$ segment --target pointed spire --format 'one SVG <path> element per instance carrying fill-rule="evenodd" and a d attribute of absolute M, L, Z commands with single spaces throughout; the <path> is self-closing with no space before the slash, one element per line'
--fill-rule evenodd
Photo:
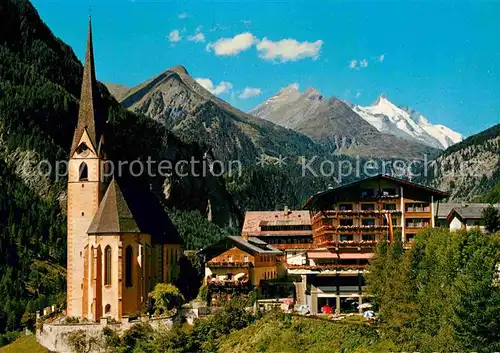
<path fill-rule="evenodd" d="M 73 155 L 84 132 L 86 130 L 96 151 L 100 154 L 100 146 L 102 135 L 102 125 L 99 107 L 100 99 L 95 72 L 93 49 L 91 16 L 89 13 L 89 25 L 87 45 L 83 74 L 78 121 L 75 132 L 71 149 L 71 155 Z"/>

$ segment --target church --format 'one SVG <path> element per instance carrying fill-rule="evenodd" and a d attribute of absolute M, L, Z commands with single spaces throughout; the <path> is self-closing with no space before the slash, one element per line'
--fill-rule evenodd
<path fill-rule="evenodd" d="M 106 168 L 109 148 L 105 143 L 104 129 L 106 119 L 100 108 L 100 97 L 95 74 L 91 22 L 90 20 L 82 84 L 78 120 L 71 147 L 68 168 L 67 231 L 67 316 L 97 322 L 102 317 L 109 317 L 118 320 L 141 311 L 149 293 L 157 282 L 173 282 L 178 274 L 177 264 L 181 254 L 182 241 L 160 202 L 148 188 L 142 189 L 137 185 L 126 187 L 114 178 L 107 178 Z"/>

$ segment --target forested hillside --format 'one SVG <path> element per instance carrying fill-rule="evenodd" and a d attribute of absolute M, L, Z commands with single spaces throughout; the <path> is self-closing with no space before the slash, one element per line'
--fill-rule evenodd
<path fill-rule="evenodd" d="M 66 239 L 65 200 L 66 181 L 64 177 L 56 180 L 54 171 L 49 175 L 42 175 L 37 168 L 39 162 L 44 159 L 52 165 L 67 158 L 77 116 L 82 72 L 82 66 L 70 48 L 54 36 L 40 19 L 36 11 L 28 1 L 0 0 L 0 259 L 0 295 L 2 299 L 0 311 L 0 333 L 20 328 L 22 313 L 38 310 L 64 296 L 65 285 Z M 107 124 L 107 144 L 112 147 L 111 158 L 131 160 L 151 156 L 172 161 L 194 158 L 201 160 L 204 152 L 198 145 L 183 143 L 153 120 L 125 111 L 109 94 L 104 85 L 100 85 L 102 104 Z M 169 186 L 169 195 L 164 204 L 178 209 L 204 213 L 210 202 L 214 223 L 237 226 L 241 216 L 232 204 L 230 195 L 226 192 L 223 183 L 215 178 L 178 178 L 173 176 L 169 179 L 140 179 L 133 182 L 148 183 L 161 196 L 166 182 Z"/>
<path fill-rule="evenodd" d="M 469 137 L 463 141 L 450 147 L 434 160 L 429 162 L 428 167 L 425 171 L 425 177 L 417 180 L 420 182 L 450 193 L 453 200 L 470 201 L 478 200 L 488 202 L 495 202 L 494 189 L 498 190 L 500 183 L 500 123 L 484 131 Z M 486 195 L 493 192 L 490 196 Z"/>

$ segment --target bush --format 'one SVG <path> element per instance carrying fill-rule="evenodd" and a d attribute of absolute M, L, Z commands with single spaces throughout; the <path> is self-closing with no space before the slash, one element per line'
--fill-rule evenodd
<path fill-rule="evenodd" d="M 164 314 L 175 308 L 179 307 L 184 303 L 184 298 L 182 294 L 177 287 L 171 284 L 159 283 L 155 287 L 153 291 L 149 295 L 154 301 L 154 305 L 155 313 L 158 315 Z"/>
<path fill-rule="evenodd" d="M 101 342 L 100 337 L 97 337 L 89 333 L 82 329 L 66 333 L 65 336 L 69 347 L 76 353 L 85 353 L 98 350 L 101 346 Z"/>

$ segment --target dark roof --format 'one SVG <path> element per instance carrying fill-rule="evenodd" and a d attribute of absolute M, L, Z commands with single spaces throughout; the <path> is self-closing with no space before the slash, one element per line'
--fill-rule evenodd
<path fill-rule="evenodd" d="M 167 213 L 163 204 L 150 188 L 149 185 L 132 178 L 129 180 L 120 180 L 120 185 L 129 206 L 141 231 L 152 236 L 152 242 L 158 244 L 181 244 L 183 243 L 177 230 Z"/>
<path fill-rule="evenodd" d="M 182 244 L 182 241 L 177 230 L 168 216 L 163 206 L 159 200 L 150 189 L 144 186 L 137 181 L 132 180 L 128 181 L 122 180 L 118 183 L 114 178 L 109 186 L 89 229 L 87 234 L 96 234 L 139 233 L 150 234 L 152 238 L 152 242 L 156 244 Z"/>
<path fill-rule="evenodd" d="M 447 221 L 451 221 L 452 216 L 456 213 L 461 220 L 472 219 L 481 219 L 483 218 L 482 214 L 483 210 L 489 206 L 489 204 L 467 204 L 467 206 L 457 207 L 452 209 L 447 217 Z M 496 204 L 492 206 L 500 210 L 500 204 Z"/>
<path fill-rule="evenodd" d="M 309 197 L 305 203 L 303 204 L 302 209 L 310 209 L 316 204 L 321 201 L 325 201 L 325 200 L 339 192 L 339 191 L 358 186 L 362 183 L 367 181 L 378 180 L 386 180 L 394 182 L 399 184 L 405 186 L 415 189 L 417 191 L 422 192 L 433 195 L 437 201 L 446 198 L 450 196 L 448 193 L 435 189 L 430 188 L 419 184 L 413 183 L 408 181 L 383 174 L 377 174 L 379 175 L 358 180 L 354 182 L 348 183 L 316 194 Z"/>
<path fill-rule="evenodd" d="M 95 73 L 94 56 L 93 52 L 92 33 L 91 21 L 89 18 L 89 26 L 87 46 L 83 74 L 81 93 L 77 126 L 75 131 L 71 148 L 70 156 L 74 154 L 84 132 L 86 130 L 96 152 L 101 156 L 103 152 L 101 148 L 103 144 L 103 118 L 100 106 L 100 97 Z"/>
<path fill-rule="evenodd" d="M 225 251 L 230 249 L 235 246 L 241 250 L 248 252 L 251 254 L 264 255 L 282 255 L 282 252 L 268 245 L 263 241 L 257 238 L 250 237 L 246 240 L 240 236 L 226 236 L 217 242 L 210 245 L 200 252 L 209 256 L 209 257 L 213 257 Z"/>
<path fill-rule="evenodd" d="M 447 202 L 445 203 L 439 203 L 436 209 L 436 217 L 440 219 L 446 219 L 452 210 L 454 209 L 458 210 L 463 209 L 468 209 L 468 211 L 462 211 L 466 214 L 471 212 L 476 214 L 481 213 L 483 209 L 491 205 L 487 203 L 479 203 L 457 202 Z M 493 206 L 499 208 L 500 208 L 500 203 Z"/>
<path fill-rule="evenodd" d="M 110 184 L 103 198 L 87 232 L 89 234 L 108 234 L 137 233 L 141 233 L 141 231 L 137 224 L 133 215 L 115 179 L 113 179 Z"/>

